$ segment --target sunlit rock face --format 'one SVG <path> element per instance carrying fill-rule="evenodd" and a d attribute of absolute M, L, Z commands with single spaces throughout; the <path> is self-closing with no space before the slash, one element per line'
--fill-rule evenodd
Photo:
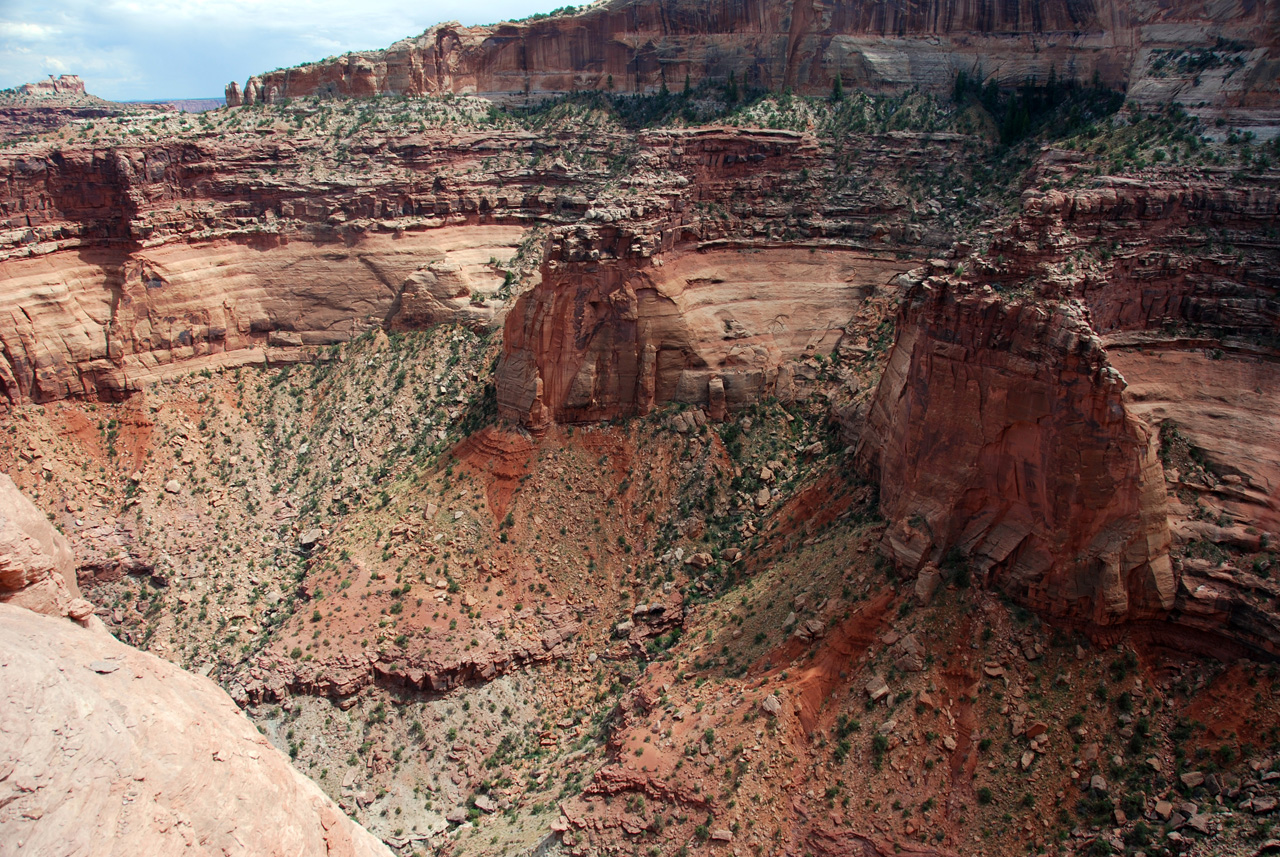
<path fill-rule="evenodd" d="M 660 4 L 645 0 L 616 0 L 577 14 L 479 27 L 442 24 L 382 50 L 357 53 L 251 78 L 234 100 L 249 103 L 304 96 L 472 93 L 512 98 L 585 89 L 651 93 L 710 81 L 723 84 L 732 72 L 742 85 L 812 94 L 829 93 L 837 76 L 847 85 L 892 91 L 914 87 L 933 92 L 949 91 L 957 71 L 992 73 L 1005 83 L 1018 83 L 1029 77 L 1093 79 L 1129 92 L 1142 103 L 1162 103 L 1173 98 L 1218 110 L 1276 111 L 1280 89 L 1275 72 L 1274 34 L 1280 31 L 1280 13 L 1274 3 L 1200 2 L 1161 6 L 1121 0 L 1062 0 L 995 4 L 946 0 L 906 4 L 860 0 L 816 0 L 710 4 L 696 0 Z M 1200 52 L 1215 52 L 1216 59 L 1204 63 Z"/>

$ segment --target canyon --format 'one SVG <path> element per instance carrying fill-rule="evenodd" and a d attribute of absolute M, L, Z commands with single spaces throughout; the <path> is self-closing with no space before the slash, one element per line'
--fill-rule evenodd
<path fill-rule="evenodd" d="M 250 829 L 331 853 L 662 854 L 1268 853 L 1280 762 L 1279 430 L 1275 424 L 1280 308 L 1280 148 L 1274 3 L 1062 4 L 664 3 L 617 0 L 489 28 L 445 24 L 389 47 L 253 77 L 213 113 L 80 117 L 0 150 L 0 465 L 0 571 L 11 695 L 66 721 L 72 696 L 126 723 L 199 723 L 188 748 L 153 726 L 132 745 L 95 744 L 122 783 L 130 760 L 195 748 L 189 769 L 266 811 L 227 829 L 185 785 L 150 774 L 138 849 L 183 837 L 235 851 Z M 79 769 L 37 760 L 55 781 L 4 774 L 4 810 L 26 841 L 56 849 Z M 121 677 L 147 689 L 121 698 Z"/>

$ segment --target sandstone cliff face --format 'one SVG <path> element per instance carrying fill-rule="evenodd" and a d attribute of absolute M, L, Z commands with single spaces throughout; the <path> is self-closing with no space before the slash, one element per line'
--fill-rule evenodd
<path fill-rule="evenodd" d="M 643 132 L 634 142 L 618 133 L 565 135 L 554 147 L 528 131 L 419 135 L 363 144 L 371 169 L 363 173 L 276 138 L 18 154 L 3 163 L 5 231 L 0 234 L 1 380 L 10 401 L 47 401 L 78 395 L 120 397 L 174 371 L 298 359 L 297 347 L 335 343 L 376 325 L 408 330 L 446 321 L 486 327 L 502 322 L 507 306 L 499 293 L 510 261 L 531 225 L 551 226 L 550 259 L 535 295 L 517 306 L 500 393 L 506 415 L 518 420 L 533 407 L 532 384 L 545 372 L 549 408 L 570 421 L 645 410 L 666 401 L 706 402 L 713 375 L 726 387 L 729 405 L 787 388 L 785 364 L 801 354 L 828 353 L 865 297 L 908 266 L 880 249 L 905 242 L 946 243 L 947 232 L 902 224 L 910 212 L 897 190 L 858 186 L 832 194 L 818 175 L 836 170 L 813 136 L 788 131 L 712 129 Z M 627 283 L 644 297 L 640 330 L 620 333 L 602 311 L 597 331 L 582 330 L 557 354 L 548 349 L 558 329 L 580 324 L 575 307 L 585 301 L 602 306 Z M 860 156 L 871 163 L 913 164 L 954 156 L 956 141 L 924 142 L 920 134 L 888 135 Z M 633 362 L 655 359 L 640 390 L 632 367 L 606 367 L 614 336 L 633 343 Z M 630 147 L 632 173 L 590 167 Z M 529 164 L 488 171 L 475 169 L 514 150 Z M 820 212 L 807 195 L 827 197 Z M 556 152 L 582 159 L 571 167 Z"/>
<path fill-rule="evenodd" d="M 1045 613 L 1104 624 L 1158 614 L 1172 608 L 1176 584 L 1170 562 L 1163 475 L 1149 427 L 1127 413 L 1122 398 L 1124 379 L 1109 365 L 1100 341 L 1089 328 L 1081 306 L 1006 302 L 992 294 L 955 295 L 938 280 L 917 290 L 900 320 L 901 329 L 871 411 L 861 451 L 880 479 L 882 509 L 893 524 L 886 538 L 896 563 L 909 569 L 946 561 L 946 552 L 957 548 L 992 585 Z"/>
<path fill-rule="evenodd" d="M 10 399 L 45 401 L 77 395 L 122 396 L 169 372 L 297 359 L 291 349 L 342 342 L 394 316 L 404 302 L 412 309 L 410 323 L 422 324 L 472 318 L 483 327 L 493 313 L 468 312 L 469 295 L 483 286 L 490 295 L 502 281 L 482 260 L 512 253 L 523 230 L 500 226 L 410 234 L 398 240 L 394 235 L 372 235 L 352 246 L 271 238 L 260 241 L 215 240 L 124 252 L 106 249 L 0 262 L 0 275 L 7 279 L 0 301 L 0 336 L 9 358 L 0 375 Z M 415 285 L 424 274 L 440 264 L 449 266 L 466 289 L 418 309 Z"/>
<path fill-rule="evenodd" d="M 567 272 L 554 272 L 508 317 L 506 354 L 498 372 L 500 413 L 536 428 L 551 422 L 582 422 L 646 414 L 669 401 L 705 406 L 716 419 L 770 395 L 791 399 L 793 371 L 799 358 L 830 355 L 865 299 L 907 267 L 907 263 L 875 254 L 764 247 L 752 249 L 675 249 L 662 257 L 663 265 L 572 265 Z"/>
<path fill-rule="evenodd" d="M 552 422 L 585 422 L 646 414 L 670 401 L 702 406 L 718 419 L 764 397 L 802 395 L 796 384 L 800 360 L 828 356 L 841 342 L 855 339 L 852 323 L 871 297 L 896 291 L 894 277 L 913 266 L 911 254 L 947 238 L 904 222 L 911 213 L 894 188 L 857 185 L 849 192 L 832 190 L 841 170 L 813 136 L 784 131 L 701 129 L 645 133 L 641 138 L 646 173 L 630 180 L 652 199 L 642 209 L 619 203 L 595 203 L 580 223 L 553 231 L 539 284 L 517 300 L 506 320 L 503 357 L 497 375 L 498 409 L 504 418 L 540 429 Z M 863 152 L 867 163 L 919 163 L 924 157 L 911 134 Z M 945 141 L 932 155 L 945 163 L 954 154 Z M 723 218 L 700 213 L 722 209 Z"/>
<path fill-rule="evenodd" d="M 9 401 L 48 401 L 74 395 L 122 396 L 171 371 L 296 359 L 296 347 L 339 342 L 403 313 L 402 327 L 456 321 L 490 327 L 503 303 L 491 301 L 504 279 L 489 260 L 511 258 L 525 230 L 518 222 L 526 198 L 476 194 L 485 184 L 446 190 L 440 167 L 484 150 L 484 143 L 471 138 L 445 148 L 407 146 L 410 180 L 309 181 L 290 146 L 241 147 L 215 144 L 15 155 L 3 162 L 5 229 L 0 236 L 0 339 L 4 350 L 0 378 Z M 269 172 L 283 167 L 292 175 L 273 180 Z"/>
<path fill-rule="evenodd" d="M 76 75 L 68 75 L 64 74 L 55 79 L 51 74 L 47 79 L 18 86 L 16 92 L 22 95 L 40 98 L 72 98 L 85 95 L 85 85 L 81 78 Z"/>
<path fill-rule="evenodd" d="M 951 555 L 974 561 L 995 585 L 1046 612 L 1100 624 L 1166 614 L 1198 632 L 1209 630 L 1269 653 L 1277 648 L 1265 605 L 1248 584 L 1184 585 L 1181 566 L 1169 559 L 1169 547 L 1195 541 L 1254 546 L 1278 529 L 1275 505 L 1269 493 L 1279 477 L 1270 395 L 1277 294 L 1275 225 L 1280 217 L 1280 200 L 1270 188 L 1234 189 L 1202 175 L 1180 184 L 1112 178 L 1078 190 L 1024 192 L 1020 217 L 992 242 L 965 279 L 930 277 L 899 317 L 899 332 L 862 438 L 861 455 L 881 481 L 884 509 L 892 524 L 885 546 L 900 566 L 913 570 Z M 1188 438 L 1213 472 L 1189 476 L 1165 468 L 1156 453 L 1171 435 Z M 1248 243 L 1248 251 L 1216 252 L 1204 242 L 1210 232 Z M 1078 157 L 1046 152 L 1042 170 L 1078 169 Z M 1233 526 L 1208 524 L 1203 517 L 1229 518 Z"/>
<path fill-rule="evenodd" d="M 6 831 L 0 854 L 130 855 L 167 853 L 216 854 L 233 853 L 351 855 L 390 855 L 389 850 L 351 820 L 310 781 L 296 772 L 214 683 L 116 641 L 112 636 L 0 603 L 0 690 L 7 702 L 0 714 L 0 821 Z"/>
<path fill-rule="evenodd" d="M 1129 90 L 1145 104 L 1175 99 L 1216 110 L 1277 109 L 1275 38 L 1280 12 L 1275 2 L 1188 3 L 1172 8 L 1123 0 L 985 3 L 939 0 L 905 5 L 874 0 L 789 0 L 785 2 L 709 3 L 693 0 L 659 4 L 648 0 L 616 0 L 574 15 L 480 27 L 443 24 L 381 51 L 361 52 L 251 78 L 235 104 L 312 95 L 358 97 L 449 92 L 506 97 L 587 89 L 645 92 L 681 88 L 685 80 L 724 82 L 731 72 L 746 85 L 825 95 L 838 75 L 846 85 L 897 91 L 912 87 L 937 92 L 949 89 L 957 71 L 982 69 L 1008 84 L 1055 74 L 1087 81 L 1095 75 L 1112 87 Z M 1218 57 L 1207 64 L 1178 61 L 1198 51 Z"/>

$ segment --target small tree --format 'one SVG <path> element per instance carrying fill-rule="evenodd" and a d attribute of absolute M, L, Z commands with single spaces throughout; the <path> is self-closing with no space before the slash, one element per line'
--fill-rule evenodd
<path fill-rule="evenodd" d="M 844 93 L 842 79 L 842 75 L 838 74 L 834 77 L 831 96 L 831 100 L 836 103 L 843 101 Z"/>

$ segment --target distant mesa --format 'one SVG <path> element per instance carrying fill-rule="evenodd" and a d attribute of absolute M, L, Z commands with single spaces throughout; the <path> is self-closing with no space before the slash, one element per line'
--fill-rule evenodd
<path fill-rule="evenodd" d="M 67 96 L 85 96 L 86 92 L 83 80 L 77 75 L 69 75 L 65 74 L 55 78 L 51 75 L 45 80 L 24 84 L 16 88 L 19 94 L 40 98 L 57 98 Z"/>
<path fill-rule="evenodd" d="M 44 108 L 98 106 L 111 105 L 111 102 L 88 93 L 83 79 L 77 75 L 65 74 L 55 78 L 52 74 L 46 79 L 23 84 L 14 88 L 0 91 L 0 106 L 22 106 Z"/>
<path fill-rule="evenodd" d="M 115 116 L 130 109 L 87 93 L 84 82 L 78 75 L 61 75 L 7 89 L 0 90 L 0 143 L 52 131 L 74 120 Z"/>
<path fill-rule="evenodd" d="M 103 118 L 129 114 L 176 111 L 195 113 L 221 108 L 224 104 L 223 98 L 202 98 L 115 102 L 87 93 L 84 81 L 78 75 L 64 74 L 0 91 L 0 143 L 53 131 L 75 120 Z"/>

